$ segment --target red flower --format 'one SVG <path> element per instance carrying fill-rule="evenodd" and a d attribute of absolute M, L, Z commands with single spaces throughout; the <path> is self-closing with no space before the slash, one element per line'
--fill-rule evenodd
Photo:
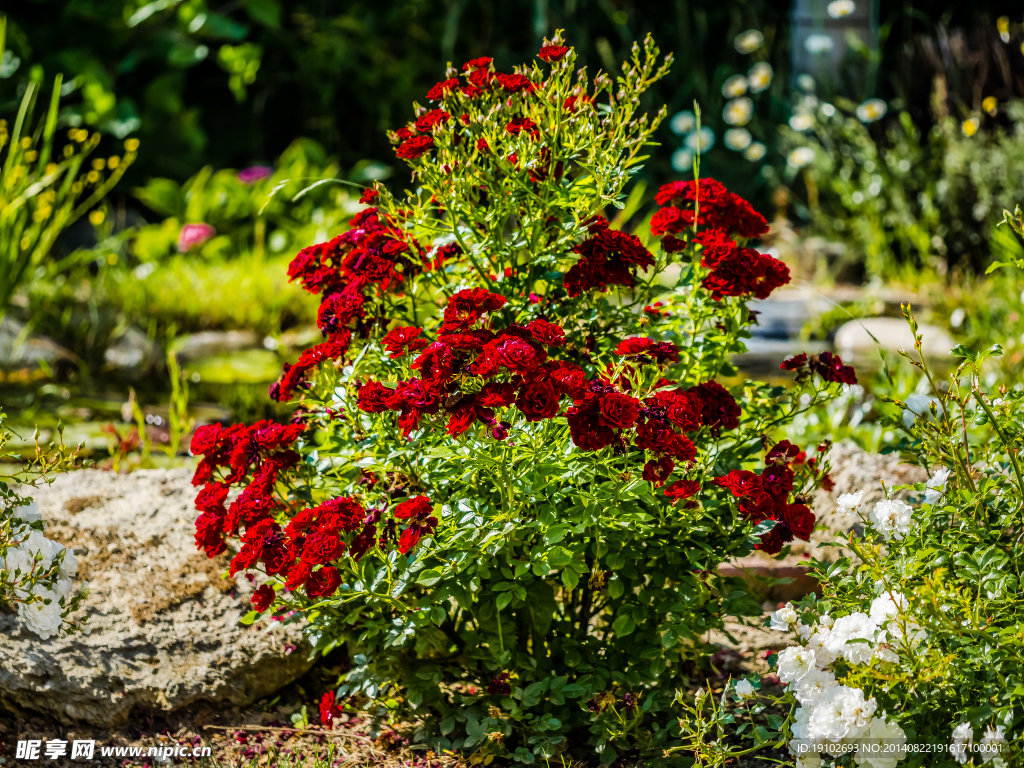
<path fill-rule="evenodd" d="M 506 130 L 509 134 L 516 135 L 525 132 L 535 139 L 539 138 L 539 128 L 537 124 L 529 118 L 518 117 L 512 119 L 506 126 Z"/>
<path fill-rule="evenodd" d="M 476 149 L 481 152 L 487 152 L 490 148 L 488 142 L 483 138 L 479 138 L 476 143 Z"/>
<path fill-rule="evenodd" d="M 801 353 L 784 360 L 780 366 L 781 370 L 794 371 L 799 371 L 807 365 L 808 359 L 807 353 Z"/>
<path fill-rule="evenodd" d="M 800 464 L 804 462 L 805 455 L 798 447 L 787 440 L 782 440 L 770 449 L 766 456 L 765 461 L 766 465 L 773 465 L 780 464 L 787 465 L 793 463 Z"/>
<path fill-rule="evenodd" d="M 491 65 L 493 59 L 489 57 L 479 57 L 466 62 L 462 66 L 462 71 L 471 71 L 482 68 L 485 69 Z"/>
<path fill-rule="evenodd" d="M 685 432 L 691 432 L 697 430 L 701 425 L 703 402 L 699 396 L 691 392 L 677 391 L 660 391 L 645 401 L 645 406 L 663 409 L 666 418 Z"/>
<path fill-rule="evenodd" d="M 758 498 L 763 495 L 762 478 L 755 473 L 747 470 L 733 470 L 725 475 L 714 479 L 714 484 L 727 489 L 737 498 L 744 497 Z"/>
<path fill-rule="evenodd" d="M 525 92 L 529 93 L 535 90 L 535 85 L 527 76 L 519 74 L 506 74 L 498 73 L 495 78 L 502 88 L 512 93 L 516 93 Z"/>
<path fill-rule="evenodd" d="M 552 418 L 557 414 L 559 405 L 560 393 L 551 381 L 545 378 L 538 378 L 527 383 L 520 388 L 516 401 L 516 405 L 527 417 L 527 421 L 537 421 Z"/>
<path fill-rule="evenodd" d="M 495 351 L 500 364 L 512 372 L 524 375 L 529 374 L 536 370 L 543 361 L 532 344 L 522 339 L 516 338 L 507 338 L 495 343 Z"/>
<path fill-rule="evenodd" d="M 635 355 L 644 354 L 654 343 L 651 339 L 640 337 L 630 337 L 619 342 L 613 353 L 622 356 Z"/>
<path fill-rule="evenodd" d="M 699 224 L 703 226 L 723 229 L 729 232 L 735 232 L 744 237 L 759 237 L 768 231 L 767 221 L 752 208 L 746 200 L 727 191 L 723 184 L 713 179 L 707 178 L 699 180 L 699 185 L 693 181 L 679 181 L 664 185 L 656 195 L 656 202 L 663 206 L 670 204 L 674 206 L 690 203 L 696 203 L 699 196 Z M 692 225 L 693 212 L 687 211 Z"/>
<path fill-rule="evenodd" d="M 337 534 L 315 533 L 305 538 L 301 557 L 302 561 L 311 565 L 325 565 L 341 556 L 345 548 L 345 544 L 339 540 Z"/>
<path fill-rule="evenodd" d="M 325 692 L 319 704 L 321 722 L 323 726 L 329 729 L 333 729 L 334 720 L 338 718 L 342 714 L 342 710 L 336 705 L 336 697 L 333 691 Z"/>
<path fill-rule="evenodd" d="M 560 361 L 549 367 L 548 374 L 552 380 L 558 387 L 561 392 L 574 399 L 582 399 L 587 385 L 586 375 L 582 368 L 572 363 Z"/>
<path fill-rule="evenodd" d="M 448 112 L 442 109 L 435 109 L 426 112 L 419 117 L 415 123 L 416 130 L 422 133 L 427 133 L 432 132 L 435 127 L 443 124 L 449 120 L 451 116 Z"/>
<path fill-rule="evenodd" d="M 476 323 L 485 312 L 493 311 L 501 308 L 507 301 L 506 297 L 492 293 L 480 288 L 473 289 L 464 289 L 456 293 L 449 301 L 445 308 L 442 332 L 450 332 L 467 329 Z"/>
<path fill-rule="evenodd" d="M 702 256 L 701 265 L 707 268 L 715 268 L 724 260 L 733 255 L 738 248 L 736 242 L 729 233 L 721 229 L 712 229 L 701 232 L 692 239 L 702 246 Z"/>
<path fill-rule="evenodd" d="M 421 328 L 398 326 L 387 333 L 382 340 L 382 344 L 389 354 L 390 358 L 394 359 L 402 356 L 407 352 L 414 352 L 424 348 L 429 344 L 426 340 L 415 338 L 423 332 Z"/>
<path fill-rule="evenodd" d="M 359 200 L 360 204 L 372 205 L 376 202 L 380 192 L 376 189 L 371 187 L 365 190 Z"/>
<path fill-rule="evenodd" d="M 308 597 L 313 598 L 328 597 L 335 593 L 340 585 L 341 581 L 340 575 L 337 569 L 331 566 L 325 566 L 310 574 L 306 582 L 305 588 Z"/>
<path fill-rule="evenodd" d="M 794 472 L 786 466 L 768 465 L 761 474 L 763 491 L 778 502 L 784 502 L 792 491 L 794 486 Z"/>
<path fill-rule="evenodd" d="M 687 391 L 698 396 L 702 402 L 702 422 L 708 426 L 725 429 L 733 429 L 739 426 L 740 407 L 730 393 L 718 383 L 713 381 L 709 381 L 694 387 Z"/>
<path fill-rule="evenodd" d="M 657 487 L 662 486 L 674 469 L 675 465 L 674 461 L 668 457 L 664 457 L 659 460 L 649 460 L 645 465 L 642 475 L 645 480 L 652 483 Z"/>
<path fill-rule="evenodd" d="M 857 383 L 856 375 L 852 366 L 844 365 L 840 357 L 830 352 L 826 351 L 811 357 L 809 361 L 809 367 L 811 371 L 818 374 L 827 382 L 836 382 L 853 385 Z"/>
<path fill-rule="evenodd" d="M 428 92 L 426 97 L 430 100 L 440 100 L 444 98 L 454 91 L 459 85 L 459 80 L 455 77 L 436 83 Z"/>
<path fill-rule="evenodd" d="M 425 518 L 431 515 L 433 511 L 433 507 L 428 496 L 421 495 L 416 497 L 402 502 L 395 508 L 394 515 L 395 519 Z"/>
<path fill-rule="evenodd" d="M 489 695 L 502 695 L 506 696 L 511 695 L 512 691 L 510 681 L 512 676 L 507 672 L 500 672 L 488 685 L 486 690 Z"/>
<path fill-rule="evenodd" d="M 525 327 L 538 342 L 551 346 L 559 347 L 565 343 L 565 333 L 561 326 L 542 319 L 535 319 L 527 324 Z"/>
<path fill-rule="evenodd" d="M 566 416 L 572 438 L 575 444 L 583 450 L 598 450 L 611 444 L 616 439 L 613 430 L 600 422 L 600 409 L 597 396 L 591 394 L 568 410 Z"/>
<path fill-rule="evenodd" d="M 784 518 L 790 529 L 795 537 L 805 541 L 809 541 L 810 536 L 814 529 L 816 521 L 816 517 L 806 505 L 802 504 L 787 504 L 784 509 Z"/>
<path fill-rule="evenodd" d="M 434 141 L 432 137 L 425 135 L 419 135 L 411 138 L 403 142 L 396 151 L 397 157 L 404 159 L 415 159 L 428 152 L 434 147 Z"/>
<path fill-rule="evenodd" d="M 395 391 L 375 381 L 370 381 L 359 387 L 357 394 L 357 407 L 366 412 L 379 413 L 394 409 L 392 404 Z"/>
<path fill-rule="evenodd" d="M 546 45 L 541 48 L 537 56 L 546 62 L 551 63 L 562 59 L 567 53 L 569 49 L 568 47 L 556 45 Z"/>
<path fill-rule="evenodd" d="M 489 69 L 483 68 L 479 68 L 472 71 L 468 76 L 469 86 L 463 87 L 463 91 L 468 96 L 472 97 L 481 94 L 485 88 L 489 88 L 492 77 L 492 73 Z M 467 92 L 471 88 L 476 90 L 471 94 Z"/>
<path fill-rule="evenodd" d="M 565 275 L 563 283 L 569 296 L 573 297 L 596 287 L 603 289 L 610 284 L 632 286 L 634 282 L 632 267 L 646 268 L 654 264 L 653 256 L 642 244 L 637 237 L 615 230 L 610 230 L 606 221 L 597 219 L 588 227 L 591 237 L 574 247 L 574 251 L 582 257 Z"/>
<path fill-rule="evenodd" d="M 599 423 L 603 426 L 622 429 L 632 426 L 636 421 L 639 415 L 639 401 L 632 397 L 627 395 L 613 392 L 601 395 L 599 399 L 600 416 Z"/>
<path fill-rule="evenodd" d="M 671 484 L 665 490 L 665 496 L 673 500 L 673 502 L 693 497 L 700 489 L 700 483 L 695 480 L 686 480 L 684 479 Z"/>
<path fill-rule="evenodd" d="M 652 218 L 650 226 L 652 236 L 659 236 L 669 233 L 678 233 L 692 226 L 693 222 L 692 212 L 686 211 L 673 207 L 666 207 L 656 212 Z"/>
<path fill-rule="evenodd" d="M 225 514 L 224 502 L 230 489 L 228 485 L 216 483 L 209 483 L 203 487 L 197 496 L 195 502 L 195 507 L 201 512 L 215 512 L 221 515 Z"/>
<path fill-rule="evenodd" d="M 256 589 L 251 599 L 251 603 L 254 610 L 261 613 L 267 609 L 273 602 L 276 596 L 274 589 L 269 584 L 264 584 Z"/>
<path fill-rule="evenodd" d="M 777 288 L 790 282 L 790 271 L 784 263 L 772 257 L 747 248 L 736 251 L 720 262 L 710 274 L 706 276 L 702 282 L 703 287 L 712 293 L 712 298 L 717 301 L 729 296 L 744 296 L 752 294 L 759 299 L 765 299 Z"/>
<path fill-rule="evenodd" d="M 222 553 L 227 549 L 223 534 L 224 517 L 210 510 L 199 515 L 195 522 L 195 541 L 197 549 L 203 550 L 209 559 Z"/>
<path fill-rule="evenodd" d="M 513 383 L 504 383 L 490 382 L 477 394 L 477 404 L 485 408 L 493 408 L 506 407 L 510 405 L 515 401 L 517 384 Z"/>

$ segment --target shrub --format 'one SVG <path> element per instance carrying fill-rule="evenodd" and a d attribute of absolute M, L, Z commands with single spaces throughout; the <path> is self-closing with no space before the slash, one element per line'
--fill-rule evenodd
<path fill-rule="evenodd" d="M 794 632 L 797 645 L 777 655 L 777 675 L 787 688 L 781 697 L 757 696 L 758 679 L 739 682 L 734 690 L 759 728 L 746 731 L 761 743 L 789 744 L 798 766 L 817 766 L 822 758 L 839 757 L 876 768 L 892 768 L 897 764 L 947 766 L 962 764 L 1021 765 L 1024 650 L 1020 633 L 1024 611 L 1019 592 L 1023 564 L 1019 549 L 1024 481 L 1019 455 L 1024 437 L 1020 386 L 983 388 L 981 372 L 989 357 L 1002 354 L 998 345 L 978 354 L 957 346 L 952 352 L 963 360 L 946 382 L 937 381 L 920 355 L 921 334 L 906 304 L 903 311 L 915 334 L 917 355 L 906 354 L 932 383 L 930 410 L 919 416 L 897 399 L 903 417 L 886 419 L 888 427 L 905 433 L 898 447 L 904 460 L 928 470 L 928 481 L 886 489 L 886 498 L 871 506 L 862 503 L 863 490 L 838 498 L 839 513 L 857 516 L 861 524 L 837 542 L 851 555 L 833 563 L 813 562 L 824 597 L 809 596 L 796 605 L 788 604 L 771 616 L 771 627 Z M 721 711 L 710 715 L 696 706 L 687 719 L 691 736 L 714 721 L 723 722 Z M 744 749 L 713 747 L 716 766 Z"/>
<path fill-rule="evenodd" d="M 51 475 L 74 468 L 78 451 L 69 451 L 63 443 L 63 431 L 61 427 L 58 442 L 43 449 L 37 442 L 35 459 L 25 464 L 19 456 L 1 454 L 5 460 L 17 461 L 18 472 L 10 475 L 0 472 L 0 607 L 17 606 L 20 618 L 31 631 L 45 640 L 61 631 L 78 631 L 84 626 L 84 619 L 75 620 L 71 616 L 87 593 L 87 589 L 75 592 L 72 578 L 77 572 L 77 561 L 73 552 L 62 545 L 46 538 L 44 525 L 37 504 L 24 491 L 52 481 Z M 12 434 L 5 426 L 6 415 L 0 412 L 0 453 L 4 450 Z"/>
<path fill-rule="evenodd" d="M 666 72 L 651 39 L 635 49 L 618 80 L 572 72 L 576 55 L 556 38 L 540 50 L 541 63 L 498 74 L 487 57 L 468 62 L 432 88 L 416 122 L 391 134 L 398 156 L 409 160 L 417 187 L 399 200 L 380 188 L 370 189 L 349 233 L 299 252 L 289 274 L 322 297 L 318 323 L 328 340 L 304 353 L 272 388 L 273 397 L 299 399 L 292 423 L 204 427 L 196 433 L 197 544 L 213 557 L 239 540 L 231 571 L 260 568 L 272 578 L 254 599 L 254 612 L 300 610 L 319 652 L 346 644 L 355 662 L 336 695 L 368 697 L 381 717 L 418 719 L 415 738 L 440 749 L 477 750 L 481 759 L 504 753 L 524 763 L 587 743 L 607 762 L 630 749 L 656 756 L 677 730 L 664 716 L 678 687 L 707 659 L 706 637 L 728 612 L 756 610 L 745 593 L 715 571 L 720 562 L 758 547 L 775 555 L 795 536 L 807 538 L 814 524 L 806 494 L 828 480 L 820 459 L 768 436 L 803 406 L 783 388 L 747 382 L 730 392 L 714 378 L 737 373 L 730 363 L 753 319 L 745 303 L 789 281 L 785 265 L 742 244 L 767 230 L 763 217 L 713 179 L 672 182 L 658 192 L 654 253 L 633 236 L 609 227 L 601 212 L 620 202 L 658 120 L 636 113 L 642 91 Z M 854 373 L 826 353 L 792 362 L 812 404 L 826 398 Z M 337 709 L 333 691 L 321 706 L 325 724 Z"/>

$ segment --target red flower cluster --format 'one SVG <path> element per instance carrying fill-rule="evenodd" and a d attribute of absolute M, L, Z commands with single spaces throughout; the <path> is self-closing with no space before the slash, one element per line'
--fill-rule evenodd
<path fill-rule="evenodd" d="M 588 222 L 588 238 L 573 248 L 580 258 L 565 275 L 563 282 L 569 297 L 575 297 L 594 288 L 604 289 L 609 285 L 634 286 L 634 267 L 646 268 L 654 264 L 653 257 L 636 236 L 610 229 L 607 220 L 596 218 Z"/>
<path fill-rule="evenodd" d="M 340 717 L 342 713 L 341 708 L 336 705 L 336 696 L 334 691 L 328 691 L 322 696 L 319 706 L 321 724 L 329 730 L 333 729 L 334 720 Z"/>
<path fill-rule="evenodd" d="M 762 300 L 780 286 L 789 282 L 789 270 L 781 261 L 752 249 L 739 247 L 733 235 L 745 238 L 762 236 L 768 229 L 765 219 L 753 209 L 746 200 L 726 190 L 722 184 L 713 179 L 703 179 L 699 181 L 674 182 L 663 186 L 656 195 L 656 202 L 663 207 L 651 219 L 651 233 L 662 238 L 662 248 L 669 252 L 684 250 L 687 242 L 675 236 L 693 228 L 695 224 L 703 230 L 691 237 L 692 242 L 701 245 L 703 266 L 711 270 L 702 283 L 716 301 L 729 296 L 754 296 Z"/>
<path fill-rule="evenodd" d="M 825 351 L 817 355 L 808 356 L 805 352 L 784 360 L 780 367 L 784 370 L 796 372 L 796 381 L 801 381 L 813 374 L 818 374 L 825 382 L 843 383 L 852 385 L 858 383 L 853 366 L 844 365 L 840 357 L 829 351 Z"/>
<path fill-rule="evenodd" d="M 741 514 L 755 524 L 768 520 L 776 521 L 774 527 L 762 536 L 757 548 L 769 554 L 776 554 L 781 551 L 783 544 L 797 538 L 808 541 L 816 522 L 815 516 L 805 503 L 789 503 L 789 498 L 794 489 L 795 473 L 793 469 L 794 465 L 804 465 L 807 460 L 804 453 L 784 439 L 771 449 L 766 457 L 765 468 L 760 475 L 747 470 L 734 470 L 714 480 L 715 484 L 730 491 L 739 500 L 738 507 Z"/>
<path fill-rule="evenodd" d="M 307 372 L 325 361 L 341 357 L 347 350 L 354 331 L 364 335 L 369 331 L 365 318 L 365 304 L 375 291 L 380 292 L 402 285 L 405 278 L 431 265 L 423 247 L 390 222 L 381 220 L 377 208 L 368 208 L 353 217 L 351 229 L 328 242 L 301 249 L 288 268 L 289 279 L 298 281 L 311 293 L 324 293 L 318 313 L 318 325 L 328 340 L 305 351 L 294 365 L 285 365 L 282 378 L 271 387 L 271 398 L 283 401 L 305 383 Z M 462 250 L 457 245 L 440 248 L 434 261 L 459 254 Z"/>

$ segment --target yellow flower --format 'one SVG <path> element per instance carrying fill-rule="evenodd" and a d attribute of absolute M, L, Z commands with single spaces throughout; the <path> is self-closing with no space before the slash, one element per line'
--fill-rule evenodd
<path fill-rule="evenodd" d="M 997 111 L 997 98 L 990 96 L 983 99 L 982 106 L 983 110 L 990 115 L 994 116 Z"/>
<path fill-rule="evenodd" d="M 737 51 L 743 54 L 748 54 L 758 49 L 764 43 L 764 36 L 760 31 L 753 29 L 748 29 L 735 37 L 734 42 L 734 46 Z"/>
<path fill-rule="evenodd" d="M 962 132 L 967 137 L 971 137 L 976 134 L 980 125 L 980 121 L 975 116 L 962 122 Z"/>
<path fill-rule="evenodd" d="M 97 209 L 92 211 L 89 215 L 89 219 L 90 223 L 94 226 L 99 226 L 104 221 L 105 217 L 105 213 L 102 209 Z"/>

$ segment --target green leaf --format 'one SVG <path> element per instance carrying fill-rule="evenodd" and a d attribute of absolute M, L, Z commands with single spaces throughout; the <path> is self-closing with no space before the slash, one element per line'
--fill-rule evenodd
<path fill-rule="evenodd" d="M 441 569 L 437 568 L 431 568 L 421 571 L 417 579 L 417 583 L 430 587 L 435 585 L 442 577 L 443 573 Z"/>
<path fill-rule="evenodd" d="M 254 611 L 249 611 L 245 616 L 240 619 L 240 623 L 244 625 L 251 625 L 261 613 Z"/>
<path fill-rule="evenodd" d="M 510 603 L 513 598 L 512 592 L 503 592 L 497 599 L 496 604 L 499 611 L 503 609 Z"/>
<path fill-rule="evenodd" d="M 561 578 L 563 583 L 568 590 L 572 590 L 575 589 L 579 582 L 580 578 L 577 573 L 570 569 L 567 568 L 561 571 Z"/>
<path fill-rule="evenodd" d="M 563 568 L 573 561 L 572 553 L 564 547 L 556 546 L 551 548 L 547 555 L 547 561 L 552 568 Z"/>
<path fill-rule="evenodd" d="M 636 629 L 636 624 L 630 615 L 621 615 L 613 622 L 613 630 L 617 637 L 625 637 L 631 634 Z"/>

